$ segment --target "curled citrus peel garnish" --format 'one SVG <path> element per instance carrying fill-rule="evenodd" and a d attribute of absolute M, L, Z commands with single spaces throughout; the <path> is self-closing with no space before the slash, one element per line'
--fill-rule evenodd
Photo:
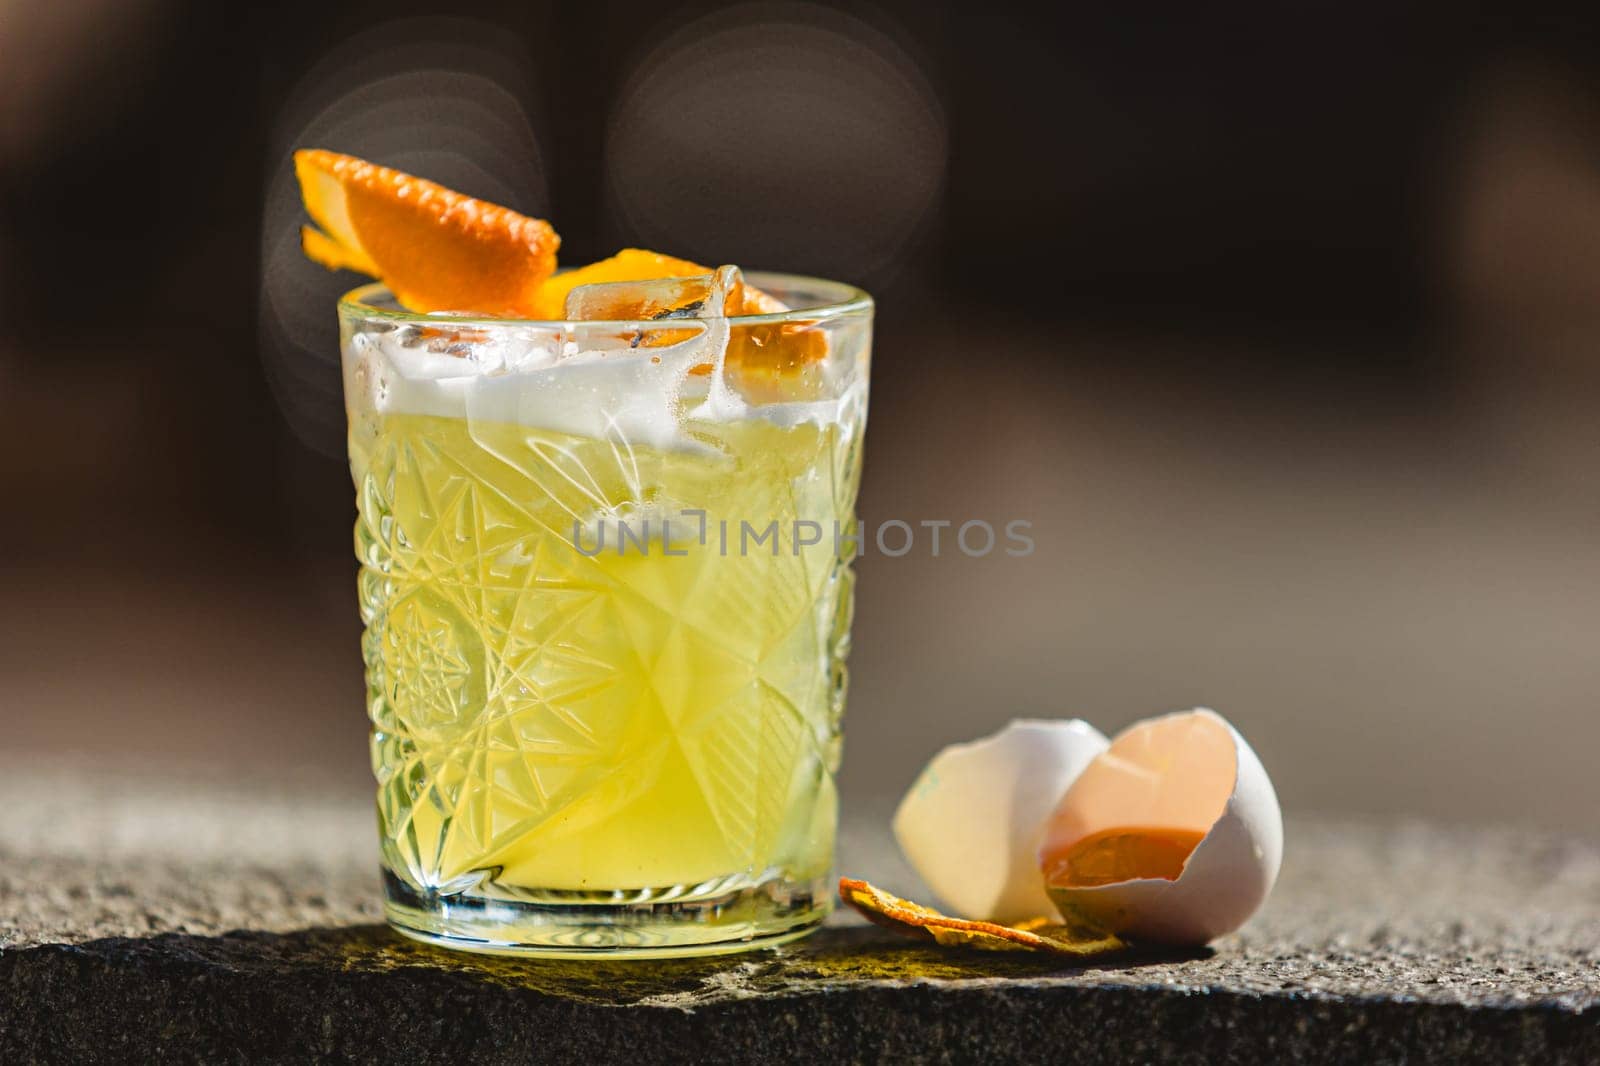
<path fill-rule="evenodd" d="M 715 273 L 712 268 L 652 251 L 627 247 L 612 257 L 555 275 L 559 238 L 549 223 L 359 158 L 318 149 L 296 151 L 294 162 L 304 204 L 317 227 L 302 227 L 302 248 L 307 257 L 331 270 L 348 269 L 382 280 L 402 305 L 415 312 L 454 311 L 552 321 L 567 318 L 569 294 L 578 286 L 706 276 Z M 730 331 L 726 362 L 746 376 L 747 387 L 766 379 L 778 384 L 827 356 L 828 339 L 816 322 L 803 320 L 780 323 L 738 323 Z M 783 302 L 749 284 L 740 284 L 726 304 L 729 317 L 773 314 L 790 310 Z M 683 316 L 684 307 L 661 314 L 621 294 L 604 316 L 617 321 Z M 693 335 L 688 331 L 658 331 L 648 346 L 673 343 Z M 694 369 L 709 374 L 710 363 Z"/>
<path fill-rule="evenodd" d="M 1060 924 L 1042 917 L 1010 925 L 955 918 L 893 895 L 862 880 L 840 877 L 839 898 L 870 921 L 910 938 L 931 940 L 943 946 L 995 951 L 1033 951 L 1078 958 L 1102 955 L 1126 948 L 1124 941 L 1093 926 Z"/>
<path fill-rule="evenodd" d="M 349 269 L 382 279 L 402 305 L 416 312 L 456 310 L 498 315 L 524 316 L 534 314 L 536 295 L 555 269 L 559 239 L 549 223 L 454 191 L 430 181 L 346 155 L 312 148 L 295 152 L 294 163 L 306 211 L 322 229 L 302 228 L 302 249 L 309 258 L 331 269 Z"/>

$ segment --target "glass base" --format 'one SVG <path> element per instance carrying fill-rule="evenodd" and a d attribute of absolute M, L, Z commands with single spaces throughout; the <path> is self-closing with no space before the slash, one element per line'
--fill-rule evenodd
<path fill-rule="evenodd" d="M 619 892 L 527 892 L 538 900 L 493 898 L 465 893 L 445 894 L 420 891 L 384 870 L 385 914 L 391 926 L 409 938 L 452 949 L 522 957 L 637 959 L 717 955 L 767 948 L 803 937 L 818 927 L 832 910 L 833 898 L 828 877 L 806 882 L 771 880 L 705 895 L 676 888 Z"/>

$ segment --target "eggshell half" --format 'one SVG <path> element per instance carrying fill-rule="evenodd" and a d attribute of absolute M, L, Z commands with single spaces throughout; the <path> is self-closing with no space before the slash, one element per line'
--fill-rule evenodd
<path fill-rule="evenodd" d="M 926 766 L 899 805 L 893 821 L 894 834 L 906 858 L 947 910 L 968 919 L 1007 922 L 1055 914 L 1055 908 L 1045 893 L 1037 857 L 1045 822 L 1075 777 L 1109 745 L 1105 736 L 1082 720 L 1016 720 L 992 736 L 942 749 Z"/>
<path fill-rule="evenodd" d="M 1048 877 L 1053 862 L 1091 835 L 1125 827 L 1204 832 L 1174 880 L 1148 877 L 1090 886 L 1049 885 L 1049 895 L 1064 914 L 1074 912 L 1128 938 L 1178 945 L 1202 945 L 1241 926 L 1267 898 L 1278 875 L 1282 852 L 1282 812 L 1267 773 L 1248 743 L 1226 720 L 1209 709 L 1201 708 L 1142 721 L 1128 728 L 1075 779 L 1050 818 L 1038 858 Z"/>

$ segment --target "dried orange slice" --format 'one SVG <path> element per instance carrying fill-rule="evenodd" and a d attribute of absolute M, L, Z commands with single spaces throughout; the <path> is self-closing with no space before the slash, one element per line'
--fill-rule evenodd
<path fill-rule="evenodd" d="M 1012 926 L 954 918 L 887 892 L 865 881 L 841 877 L 839 884 L 840 899 L 871 921 L 908 937 L 932 940 L 941 945 L 995 951 L 1029 950 L 1079 958 L 1110 953 L 1127 947 L 1120 939 L 1095 927 L 1056 924 L 1043 917 Z"/>
<path fill-rule="evenodd" d="M 308 257 L 331 269 L 350 269 L 382 279 L 402 304 L 413 311 L 460 310 L 511 316 L 536 316 L 538 290 L 554 271 L 559 238 L 548 223 L 459 193 L 429 181 L 346 155 L 320 150 L 299 150 L 293 157 L 305 207 L 321 229 L 302 228 L 302 247 Z"/>

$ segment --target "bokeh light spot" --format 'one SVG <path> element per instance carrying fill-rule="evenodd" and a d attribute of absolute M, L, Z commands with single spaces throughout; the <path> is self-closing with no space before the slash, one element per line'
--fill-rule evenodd
<path fill-rule="evenodd" d="M 626 240 L 708 262 L 738 262 L 745 267 L 802 271 L 870 283 L 884 278 L 901 265 L 910 238 L 941 195 L 948 137 L 943 112 L 922 70 L 894 40 L 860 20 L 810 3 L 752 3 L 707 15 L 682 26 L 646 55 L 623 87 L 609 126 L 606 157 L 609 196 Z"/>

